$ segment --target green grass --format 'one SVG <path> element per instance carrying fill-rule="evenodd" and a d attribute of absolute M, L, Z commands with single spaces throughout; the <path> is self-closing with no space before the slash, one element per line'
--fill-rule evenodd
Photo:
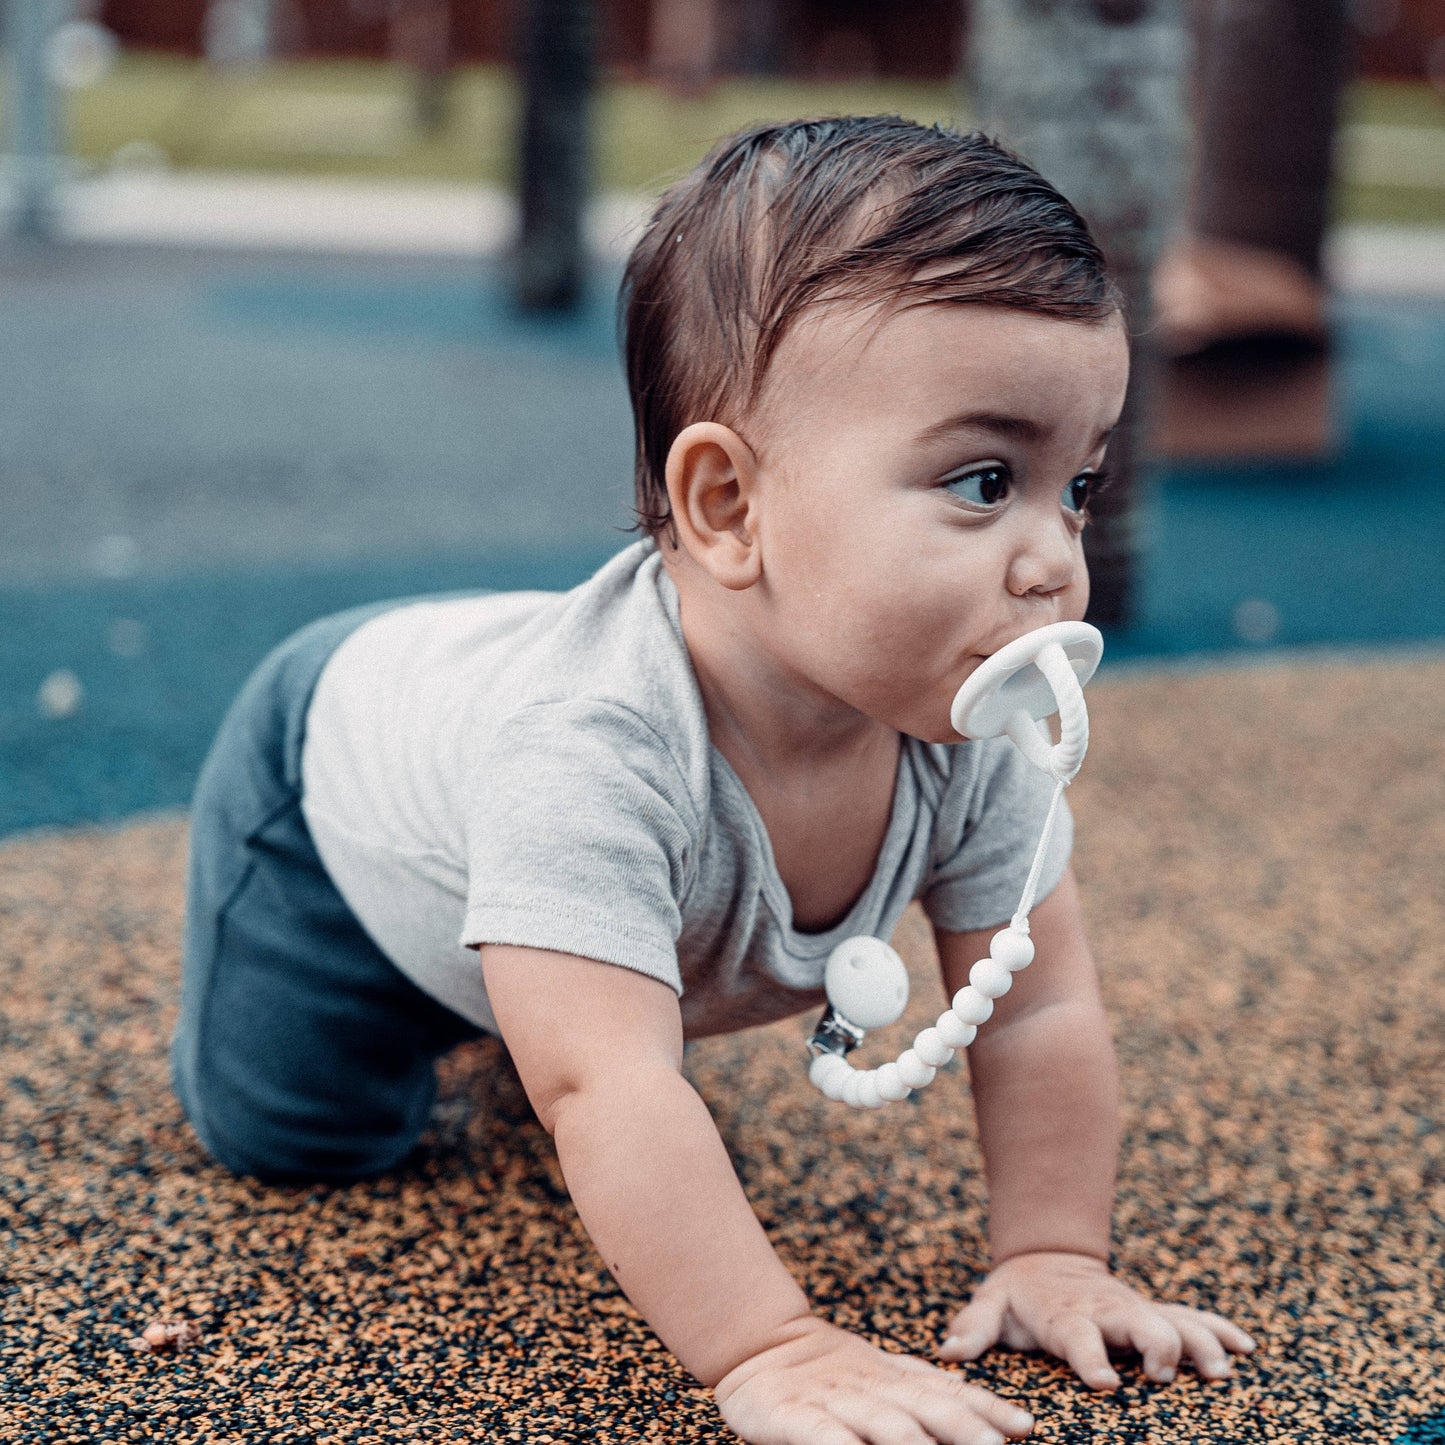
<path fill-rule="evenodd" d="M 1437 176 L 1445 177 L 1445 93 L 1428 85 L 1399 82 L 1361 82 L 1349 88 L 1342 115 L 1345 123 L 1408 127 L 1436 133 Z M 1358 170 L 1348 168 L 1337 198 L 1337 212 L 1343 219 L 1445 225 L 1445 183 L 1431 186 L 1396 186 L 1373 182 L 1368 167 Z"/>
<path fill-rule="evenodd" d="M 104 166 L 129 142 L 159 146 L 177 167 L 510 184 L 518 92 L 510 72 L 499 68 L 467 67 L 454 77 L 449 120 L 438 133 L 427 135 L 415 127 L 408 76 L 394 68 L 370 62 L 280 62 L 249 71 L 217 72 L 199 62 L 131 53 L 102 84 L 69 97 L 66 134 L 71 153 L 83 162 Z M 697 100 L 681 100 L 652 85 L 622 80 L 608 82 L 599 99 L 595 140 L 597 181 L 601 188 L 655 190 L 692 165 L 714 138 L 753 121 L 812 113 L 893 111 L 922 120 L 968 118 L 960 92 L 947 85 L 897 82 L 813 83 L 790 80 L 728 80 Z M 1385 185 L 1354 167 L 1339 186 L 1338 210 L 1350 219 L 1445 223 L 1445 185 Z M 1445 98 L 1425 85 L 1361 82 L 1352 87 L 1345 107 L 1348 121 L 1437 130 L 1445 153 Z"/>
<path fill-rule="evenodd" d="M 718 137 L 757 121 L 787 119 L 805 115 L 894 112 L 922 122 L 969 120 L 960 92 L 946 85 L 897 82 L 844 82 L 804 84 L 796 80 L 750 80 L 727 81 L 701 100 L 679 100 L 654 86 L 637 83 L 610 85 L 599 108 L 599 170 L 603 184 L 655 190 L 691 167 Z"/>
<path fill-rule="evenodd" d="M 394 68 L 363 62 L 278 63 L 254 70 L 224 73 L 178 58 L 128 55 L 104 83 L 70 97 L 67 140 L 75 157 L 102 166 L 126 143 L 141 141 L 158 146 L 180 167 L 418 179 L 479 180 L 506 185 L 510 179 L 518 92 L 510 72 L 497 68 L 465 68 L 453 79 L 449 123 L 431 136 L 414 127 L 408 76 Z M 648 84 L 620 81 L 607 84 L 599 98 L 595 144 L 598 182 L 605 189 L 655 189 L 691 166 L 714 138 L 756 119 L 791 117 L 805 112 L 898 110 L 915 118 L 940 119 L 957 116 L 958 98 L 945 86 L 889 83 L 805 85 L 790 81 L 737 81 L 720 85 L 701 100 L 679 100 Z"/>

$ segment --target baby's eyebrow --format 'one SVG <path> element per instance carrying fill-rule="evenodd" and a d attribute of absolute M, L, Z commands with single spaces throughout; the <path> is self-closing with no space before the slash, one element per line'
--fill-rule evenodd
<path fill-rule="evenodd" d="M 1048 434 L 1049 429 L 1028 417 L 982 411 L 974 411 L 951 416 L 929 426 L 917 435 L 916 442 L 921 445 L 932 443 L 959 431 L 984 431 L 994 433 L 1012 440 L 1028 443 L 1040 441 Z"/>
<path fill-rule="evenodd" d="M 1047 438 L 1053 429 L 1029 417 L 983 411 L 976 411 L 957 414 L 930 425 L 918 434 L 914 442 L 919 445 L 927 445 L 960 431 L 984 431 L 1027 444 L 1037 443 Z M 1110 438 L 1116 428 L 1111 426 L 1101 430 L 1094 444 L 1096 449 Z"/>

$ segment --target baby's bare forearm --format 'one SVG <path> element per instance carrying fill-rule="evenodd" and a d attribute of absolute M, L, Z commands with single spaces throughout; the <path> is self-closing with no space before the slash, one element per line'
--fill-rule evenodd
<path fill-rule="evenodd" d="M 559 1104 L 552 1130 L 571 1196 L 594 1243 L 626 1294 L 686 1368 L 709 1386 L 810 1312 L 804 1294 L 777 1258 L 747 1200 L 705 1105 L 684 1078 L 666 1068 L 651 1068 L 578 1091 Z"/>
<path fill-rule="evenodd" d="M 1045 1008 L 990 1037 L 984 1030 L 968 1055 L 989 1193 L 989 1237 L 994 1262 L 1035 1249 L 1071 1250 L 1108 1259 L 1121 1123 L 1118 1071 L 1107 1018 L 1098 1004 L 1083 1002 Z"/>

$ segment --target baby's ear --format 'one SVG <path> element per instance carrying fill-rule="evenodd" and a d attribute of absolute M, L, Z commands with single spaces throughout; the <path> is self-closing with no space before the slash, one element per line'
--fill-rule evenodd
<path fill-rule="evenodd" d="M 666 464 L 666 483 L 679 542 L 693 560 L 725 588 L 741 591 L 753 585 L 761 574 L 761 550 L 758 537 L 759 495 L 756 458 L 749 447 L 731 428 L 711 422 L 689 424 L 673 441 Z"/>

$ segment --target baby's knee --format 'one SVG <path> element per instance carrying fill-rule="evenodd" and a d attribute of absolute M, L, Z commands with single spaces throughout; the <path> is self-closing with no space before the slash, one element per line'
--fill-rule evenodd
<path fill-rule="evenodd" d="M 299 1137 L 295 1131 L 247 1121 L 247 1128 L 226 1127 L 211 1114 L 188 1114 L 199 1142 L 215 1161 L 237 1176 L 253 1178 L 264 1184 L 345 1184 L 377 1177 L 397 1168 L 415 1149 L 417 1140 L 413 1138 L 380 1142 L 372 1140 L 360 1141 L 335 1137 Z"/>
<path fill-rule="evenodd" d="M 200 1143 L 214 1160 L 234 1174 L 270 1184 L 315 1183 L 349 1183 L 381 1175 L 397 1167 L 413 1152 L 429 1115 L 429 1108 L 409 1110 L 406 1117 L 383 1121 L 350 1119 L 318 1100 L 303 1101 L 270 1092 L 264 1087 L 241 1087 L 195 1060 L 188 1069 L 176 1051 L 172 1054 L 173 1088 Z"/>

